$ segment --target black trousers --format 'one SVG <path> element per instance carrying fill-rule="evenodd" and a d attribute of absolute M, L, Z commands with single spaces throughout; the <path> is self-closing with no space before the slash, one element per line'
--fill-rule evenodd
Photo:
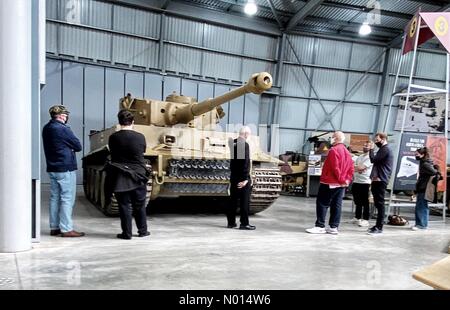
<path fill-rule="evenodd" d="M 135 221 L 138 229 L 138 233 L 142 233 L 142 234 L 147 232 L 146 209 L 145 203 L 147 190 L 146 185 L 143 185 L 131 191 L 123 192 L 116 192 L 115 195 L 119 205 L 119 212 L 121 223 L 122 233 L 128 237 L 132 237 L 132 219 L 134 215 Z"/>
<path fill-rule="evenodd" d="M 388 184 L 382 181 L 373 181 L 371 187 L 371 189 L 374 201 L 374 204 L 377 210 L 377 216 L 376 227 L 381 230 L 383 228 L 385 213 L 385 192 Z"/>
<path fill-rule="evenodd" d="M 319 189 L 317 196 L 316 203 L 316 212 L 317 220 L 314 226 L 324 228 L 327 214 L 328 208 L 330 208 L 330 213 L 329 226 L 332 228 L 338 228 L 340 223 L 342 204 L 343 198 L 345 194 L 345 187 L 340 187 L 331 189 L 328 185 L 324 184 L 320 184 Z"/>
<path fill-rule="evenodd" d="M 230 190 L 230 204 L 228 208 L 227 213 L 228 225 L 234 225 L 236 222 L 236 214 L 237 208 L 240 208 L 240 224 L 244 226 L 249 225 L 249 208 L 251 189 L 250 180 L 244 188 L 240 189 L 237 188 L 237 183 L 232 182 Z"/>
<path fill-rule="evenodd" d="M 354 183 L 352 185 L 352 192 L 356 209 L 355 214 L 355 218 L 360 219 L 369 220 L 370 215 L 369 200 L 369 194 L 370 184 L 366 184 Z"/>

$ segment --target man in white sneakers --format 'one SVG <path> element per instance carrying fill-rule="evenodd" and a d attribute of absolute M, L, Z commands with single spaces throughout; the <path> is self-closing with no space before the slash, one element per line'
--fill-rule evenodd
<path fill-rule="evenodd" d="M 333 134 L 331 141 L 332 146 L 324 163 L 320 180 L 320 185 L 316 202 L 316 213 L 317 219 L 314 227 L 305 231 L 312 234 L 323 234 L 327 233 L 334 234 L 338 234 L 338 228 L 340 223 L 342 202 L 345 192 L 345 188 L 349 186 L 353 177 L 354 165 L 350 154 L 344 144 L 345 136 L 343 132 L 337 131 Z M 330 214 L 329 227 L 325 230 L 325 222 L 328 209 L 330 207 Z"/>

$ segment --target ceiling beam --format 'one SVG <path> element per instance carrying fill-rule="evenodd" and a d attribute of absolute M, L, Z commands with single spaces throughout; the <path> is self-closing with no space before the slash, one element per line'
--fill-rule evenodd
<path fill-rule="evenodd" d="M 309 15 L 313 13 L 325 0 L 309 0 L 289 21 L 287 26 L 286 28 L 287 32 L 295 27 Z"/>
<path fill-rule="evenodd" d="M 320 23 L 324 23 L 332 25 L 334 25 L 342 27 L 353 27 L 358 29 L 359 32 L 359 27 L 363 24 L 361 23 L 350 22 L 344 21 L 336 20 L 320 18 L 318 17 L 310 16 L 306 18 L 307 21 L 311 21 Z M 376 30 L 381 31 L 389 32 L 395 35 L 396 34 L 403 33 L 403 30 L 396 28 L 392 28 L 375 25 L 371 25 L 372 29 Z"/>
<path fill-rule="evenodd" d="M 161 8 L 162 9 L 164 10 L 167 9 L 167 8 L 169 5 L 171 1 L 172 0 L 165 0 L 162 5 Z"/>
<path fill-rule="evenodd" d="M 437 6 L 442 7 L 448 4 L 450 4 L 450 1 L 446 0 L 410 0 L 408 1 L 424 4 L 433 5 Z"/>
<path fill-rule="evenodd" d="M 268 3 L 271 9 L 273 15 L 277 22 L 280 27 L 281 31 L 282 29 L 283 31 L 284 27 L 283 23 L 279 17 L 276 9 L 274 5 L 272 0 L 266 0 Z"/>
<path fill-rule="evenodd" d="M 373 8 L 365 6 L 353 5 L 342 3 L 333 2 L 329 1 L 325 1 L 322 5 L 322 6 L 348 10 L 358 11 L 359 12 L 368 13 L 374 10 Z M 404 13 L 390 11 L 384 10 L 378 10 L 379 14 L 382 16 L 386 16 L 399 18 L 408 20 L 412 19 L 413 15 Z"/>

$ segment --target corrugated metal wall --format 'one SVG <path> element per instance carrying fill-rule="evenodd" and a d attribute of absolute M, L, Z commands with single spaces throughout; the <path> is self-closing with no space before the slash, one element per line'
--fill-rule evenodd
<path fill-rule="evenodd" d="M 288 36 L 293 48 L 288 47 L 284 58 L 286 62 L 283 68 L 282 81 L 282 87 L 283 95 L 280 101 L 278 120 L 281 129 L 280 134 L 280 151 L 309 151 L 309 145 L 306 141 L 311 135 L 311 131 L 340 129 L 348 132 L 363 133 L 372 133 L 375 127 L 374 120 L 382 78 L 382 70 L 384 62 L 382 47 L 317 38 L 294 36 Z M 354 87 L 363 76 L 364 80 L 359 87 Z M 303 65 L 305 72 L 300 69 L 299 62 Z M 372 66 L 369 74 L 363 74 Z M 293 142 L 294 137 L 298 137 L 299 141 Z M 312 88 L 308 81 L 308 77 L 312 82 Z M 325 113 L 332 113 L 328 117 Z"/>
<path fill-rule="evenodd" d="M 44 91 L 45 104 L 84 100 L 82 106 L 86 114 L 86 100 L 99 95 L 105 102 L 103 110 L 94 108 L 90 111 L 104 114 L 97 116 L 83 114 L 83 134 L 86 145 L 88 127 L 108 127 L 114 123 L 118 98 L 124 94 L 125 88 L 140 96 L 162 98 L 174 90 L 179 90 L 188 95 L 203 98 L 228 91 L 229 86 L 180 78 L 175 76 L 192 75 L 201 80 L 210 78 L 245 82 L 252 72 L 270 71 L 281 87 L 280 101 L 266 98 L 268 103 L 264 107 L 259 96 L 248 96 L 224 106 L 228 116 L 220 124 L 271 122 L 280 125 L 280 153 L 287 151 L 308 151 L 309 144 L 305 143 L 312 131 L 340 129 L 348 132 L 371 133 L 382 126 L 386 113 L 386 108 L 382 109 L 379 124 L 374 123 L 378 109 L 380 90 L 385 89 L 382 101 L 386 106 L 389 101 L 400 53 L 398 49 L 391 51 L 387 66 L 389 73 L 385 85 L 381 85 L 384 63 L 384 47 L 305 36 L 288 36 L 291 44 L 286 44 L 283 56 L 284 64 L 279 77 L 275 76 L 280 38 L 231 29 L 205 23 L 168 16 L 93 0 L 47 0 L 47 52 L 57 56 L 69 56 L 74 58 L 74 62 L 59 63 L 61 73 L 51 77 Z M 418 57 L 417 82 L 426 85 L 443 87 L 445 56 L 437 54 L 420 52 Z M 149 71 L 168 72 L 169 76 L 118 69 L 85 66 L 75 62 L 84 58 L 99 63 L 106 62 L 110 65 L 136 67 Z M 104 82 L 99 81 L 97 90 L 90 90 L 86 81 L 99 79 L 103 70 Z M 404 64 L 401 74 L 408 74 L 408 65 Z M 364 75 L 364 80 L 357 88 L 353 87 Z M 51 61 L 50 69 L 54 70 L 58 62 Z M 277 108 L 269 107 L 278 103 Z M 43 113 L 46 119 L 46 106 Z M 370 67 L 370 73 L 364 74 Z M 400 81 L 406 83 L 406 77 Z"/>

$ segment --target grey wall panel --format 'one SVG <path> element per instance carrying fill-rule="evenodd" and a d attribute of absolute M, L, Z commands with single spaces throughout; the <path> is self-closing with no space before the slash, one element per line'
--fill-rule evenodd
<path fill-rule="evenodd" d="M 346 68 L 348 64 L 350 58 L 352 46 L 352 43 L 346 42 L 340 42 L 332 40 L 320 39 L 318 41 L 318 45 L 316 61 L 315 63 L 320 65 L 327 66 Z"/>
<path fill-rule="evenodd" d="M 202 70 L 201 66 L 202 52 L 191 48 L 184 47 L 166 44 L 164 48 L 165 52 L 166 66 L 166 70 L 187 73 L 192 74 L 201 75 Z"/>
<path fill-rule="evenodd" d="M 88 25 L 98 27 L 109 29 L 111 28 L 111 11 L 112 5 L 110 4 L 99 1 L 87 0 L 50 0 L 55 2 L 59 1 L 59 15 L 62 21 L 66 21 L 71 23 Z"/>
<path fill-rule="evenodd" d="M 198 100 L 201 101 L 214 97 L 214 84 L 210 83 L 204 83 L 200 82 L 199 84 L 198 82 Z"/>
<path fill-rule="evenodd" d="M 422 77 L 426 78 L 437 79 L 445 81 L 446 56 L 442 54 L 428 53 L 422 52 L 418 54 L 416 72 L 416 76 Z"/>
<path fill-rule="evenodd" d="M 144 79 L 143 73 L 133 72 L 126 72 L 125 75 L 125 92 L 126 94 L 131 93 L 133 97 L 138 98 L 143 98 L 144 96 L 144 82 L 143 77 Z"/>
<path fill-rule="evenodd" d="M 402 58 L 402 54 L 400 49 L 391 49 L 388 66 L 388 72 L 391 73 L 396 73 L 398 69 L 398 65 L 400 64 L 400 60 L 402 61 L 401 64 L 402 68 L 401 66 L 400 74 L 409 75 L 410 73 L 412 63 L 413 53 L 411 52 L 407 54 Z"/>
<path fill-rule="evenodd" d="M 116 5 L 114 8 L 114 30 L 123 32 L 133 34 L 156 38 L 159 36 L 160 22 L 161 15 L 136 9 L 128 8 Z"/>
<path fill-rule="evenodd" d="M 297 96 L 309 97 L 311 91 L 311 87 L 305 75 L 299 66 L 289 65 L 285 65 L 282 74 L 282 82 L 281 86 L 283 91 L 286 95 Z M 313 69 L 309 68 L 305 68 L 306 74 L 311 78 Z M 315 96 L 312 92 L 311 96 Z"/>
<path fill-rule="evenodd" d="M 85 71 L 84 89 L 85 93 L 84 112 L 84 148 L 83 152 L 86 156 L 90 151 L 90 145 L 89 136 L 91 130 L 100 130 L 104 129 L 104 114 L 105 94 L 104 90 L 105 84 L 105 69 L 100 67 L 86 66 Z"/>
<path fill-rule="evenodd" d="M 106 82 L 105 93 L 106 97 L 105 102 L 105 127 L 109 128 L 116 125 L 118 123 L 117 118 L 117 114 L 119 110 L 119 100 L 125 95 L 125 91 L 124 86 L 125 86 L 124 77 L 124 72 L 120 70 L 110 69 L 106 69 Z"/>
<path fill-rule="evenodd" d="M 360 70 L 367 70 L 373 62 L 379 58 L 384 49 L 383 47 L 372 46 L 368 47 L 366 44 L 361 44 L 353 43 L 352 55 L 351 59 L 350 68 Z M 383 69 L 383 65 L 384 53 L 382 58 L 377 66 L 372 69 L 374 71 L 380 71 Z"/>
<path fill-rule="evenodd" d="M 111 61 L 111 43 L 112 37 L 108 34 L 103 33 L 94 31 L 91 31 L 87 33 L 88 47 L 89 49 L 86 57 L 91 58 L 97 60 Z"/>
<path fill-rule="evenodd" d="M 290 39 L 294 48 L 295 52 L 299 57 L 302 64 L 313 64 L 313 58 L 315 47 L 315 38 L 311 37 L 295 36 L 289 36 L 289 40 Z M 297 63 L 297 59 L 295 57 L 294 53 L 290 47 L 291 46 L 287 43 L 287 47 L 285 50 L 285 60 Z"/>
<path fill-rule="evenodd" d="M 58 53 L 57 46 L 57 26 L 53 24 L 47 24 L 46 27 L 46 51 L 50 53 Z"/>
<path fill-rule="evenodd" d="M 280 129 L 279 139 L 280 143 L 279 148 L 279 153 L 282 154 L 286 152 L 287 151 L 301 151 L 303 143 L 304 136 L 304 132 L 299 130 Z"/>
<path fill-rule="evenodd" d="M 216 50 L 242 54 L 241 53 L 244 51 L 244 32 L 206 24 L 204 32 L 204 46 Z"/>
<path fill-rule="evenodd" d="M 175 92 L 178 94 L 180 94 L 181 90 L 181 79 L 176 77 L 165 76 L 164 79 L 163 98 L 167 98 L 166 97 L 174 92 Z"/>
<path fill-rule="evenodd" d="M 156 68 L 158 64 L 158 44 L 154 42 L 149 41 L 142 39 L 132 38 L 128 38 L 124 36 L 115 36 L 113 42 L 113 62 L 120 63 L 130 65 L 134 65 L 144 67 Z"/>
<path fill-rule="evenodd" d="M 445 89 L 445 82 L 441 82 L 433 81 L 418 79 L 414 79 L 413 83 L 423 86 L 434 87 L 434 88 Z"/>
<path fill-rule="evenodd" d="M 56 0 L 46 0 L 46 18 L 55 19 L 59 18 L 58 17 L 58 10 L 57 12 L 58 5 L 58 1 Z"/>
<path fill-rule="evenodd" d="M 321 130 L 334 130 L 329 122 L 325 122 L 321 127 L 319 127 L 325 118 L 325 113 L 320 105 L 318 101 L 311 100 L 310 104 L 310 108 L 307 120 L 308 128 L 311 128 Z M 338 108 L 332 117 L 332 121 L 336 129 L 339 129 L 340 121 L 342 113 L 342 108 Z M 323 101 L 323 104 L 327 112 L 331 112 L 338 103 L 332 102 Z"/>
<path fill-rule="evenodd" d="M 181 86 L 181 90 L 180 94 L 191 97 L 196 98 L 197 98 L 198 94 L 198 82 L 190 80 L 187 80 L 183 79 L 182 82 Z"/>
<path fill-rule="evenodd" d="M 381 81 L 381 77 L 377 75 L 366 75 L 363 80 L 356 89 L 355 89 L 347 96 L 347 100 L 373 103 L 378 102 L 378 95 Z M 349 77 L 347 89 L 348 93 L 353 87 L 363 76 L 363 74 L 357 73 L 349 73 Z"/>
<path fill-rule="evenodd" d="M 265 36 L 256 34 L 248 33 L 244 33 L 244 54 L 246 55 L 270 59 L 275 59 L 277 55 L 276 56 L 277 48 L 277 39 L 275 38 Z"/>
<path fill-rule="evenodd" d="M 70 114 L 69 124 L 76 137 L 81 141 L 84 150 L 83 127 L 84 120 L 83 103 L 83 65 L 66 63 L 63 66 L 63 104 L 69 108 Z M 82 185 L 82 179 L 81 160 L 83 152 L 77 153 L 77 162 L 78 166 L 77 177 L 77 183 Z"/>
<path fill-rule="evenodd" d="M 237 81 L 240 80 L 241 74 L 241 62 L 242 60 L 238 57 L 231 56 L 218 54 L 217 53 L 205 52 L 203 74 L 206 76 L 235 80 Z"/>
<path fill-rule="evenodd" d="M 226 114 L 224 118 L 221 119 L 219 124 L 223 130 L 224 131 L 226 131 L 226 129 L 228 122 L 230 113 L 229 112 L 229 103 L 226 103 L 222 105 L 222 107 L 225 113 Z M 214 97 L 217 97 L 229 91 L 230 89 L 228 86 L 219 84 L 215 84 L 214 87 Z"/>
<path fill-rule="evenodd" d="M 186 20 L 174 17 L 165 17 L 165 30 L 166 32 L 165 39 L 171 41 L 193 45 L 198 46 L 202 46 L 203 38 L 204 24 L 198 22 Z"/>
<path fill-rule="evenodd" d="M 67 55 L 71 55 L 80 57 L 84 57 L 88 58 L 89 54 L 88 53 L 89 49 L 88 44 L 88 37 L 89 31 L 82 29 L 77 28 L 73 26 L 60 26 L 60 54 Z"/>
<path fill-rule="evenodd" d="M 243 59 L 243 63 L 241 80 L 246 82 L 253 73 L 264 72 L 270 72 L 275 80 L 275 66 L 273 63 L 255 60 Z"/>
<path fill-rule="evenodd" d="M 147 99 L 163 100 L 162 93 L 162 77 L 161 75 L 151 74 L 146 73 L 145 76 L 145 82 L 144 97 Z"/>
<path fill-rule="evenodd" d="M 346 103 L 344 109 L 343 120 L 341 129 L 344 131 L 363 132 L 372 132 L 374 124 L 375 118 L 374 118 L 377 108 L 373 106 L 360 104 L 352 104 Z"/>
<path fill-rule="evenodd" d="M 260 100 L 260 96 L 253 94 L 247 94 L 245 97 L 245 115 L 244 124 L 249 126 L 252 125 L 252 129 L 253 133 L 257 133 L 258 131 L 259 119 L 259 114 L 260 106 L 259 108 Z"/>
<path fill-rule="evenodd" d="M 347 72 L 323 69 L 314 69 L 313 83 L 321 99 L 340 99 L 344 98 L 346 87 L 346 82 L 348 74 Z"/>
<path fill-rule="evenodd" d="M 229 116 L 228 123 L 235 126 L 235 128 L 239 128 L 243 125 L 244 117 L 244 97 L 238 97 L 230 102 L 229 109 Z"/>
<path fill-rule="evenodd" d="M 41 92 L 41 111 L 40 115 L 41 119 L 40 122 L 42 128 L 47 124 L 50 118 L 48 111 L 51 106 L 56 105 L 62 104 L 61 91 L 61 73 L 62 65 L 60 61 L 48 60 L 46 63 L 46 81 L 47 83 L 44 87 Z M 46 184 L 50 183 L 48 175 L 46 172 L 46 164 L 44 152 L 41 145 L 41 182 Z"/>
<path fill-rule="evenodd" d="M 281 127 L 298 128 L 304 128 L 308 125 L 306 124 L 307 114 L 308 100 L 303 99 L 287 98 L 281 98 L 280 102 L 279 113 L 279 119 L 278 123 L 279 123 Z"/>

